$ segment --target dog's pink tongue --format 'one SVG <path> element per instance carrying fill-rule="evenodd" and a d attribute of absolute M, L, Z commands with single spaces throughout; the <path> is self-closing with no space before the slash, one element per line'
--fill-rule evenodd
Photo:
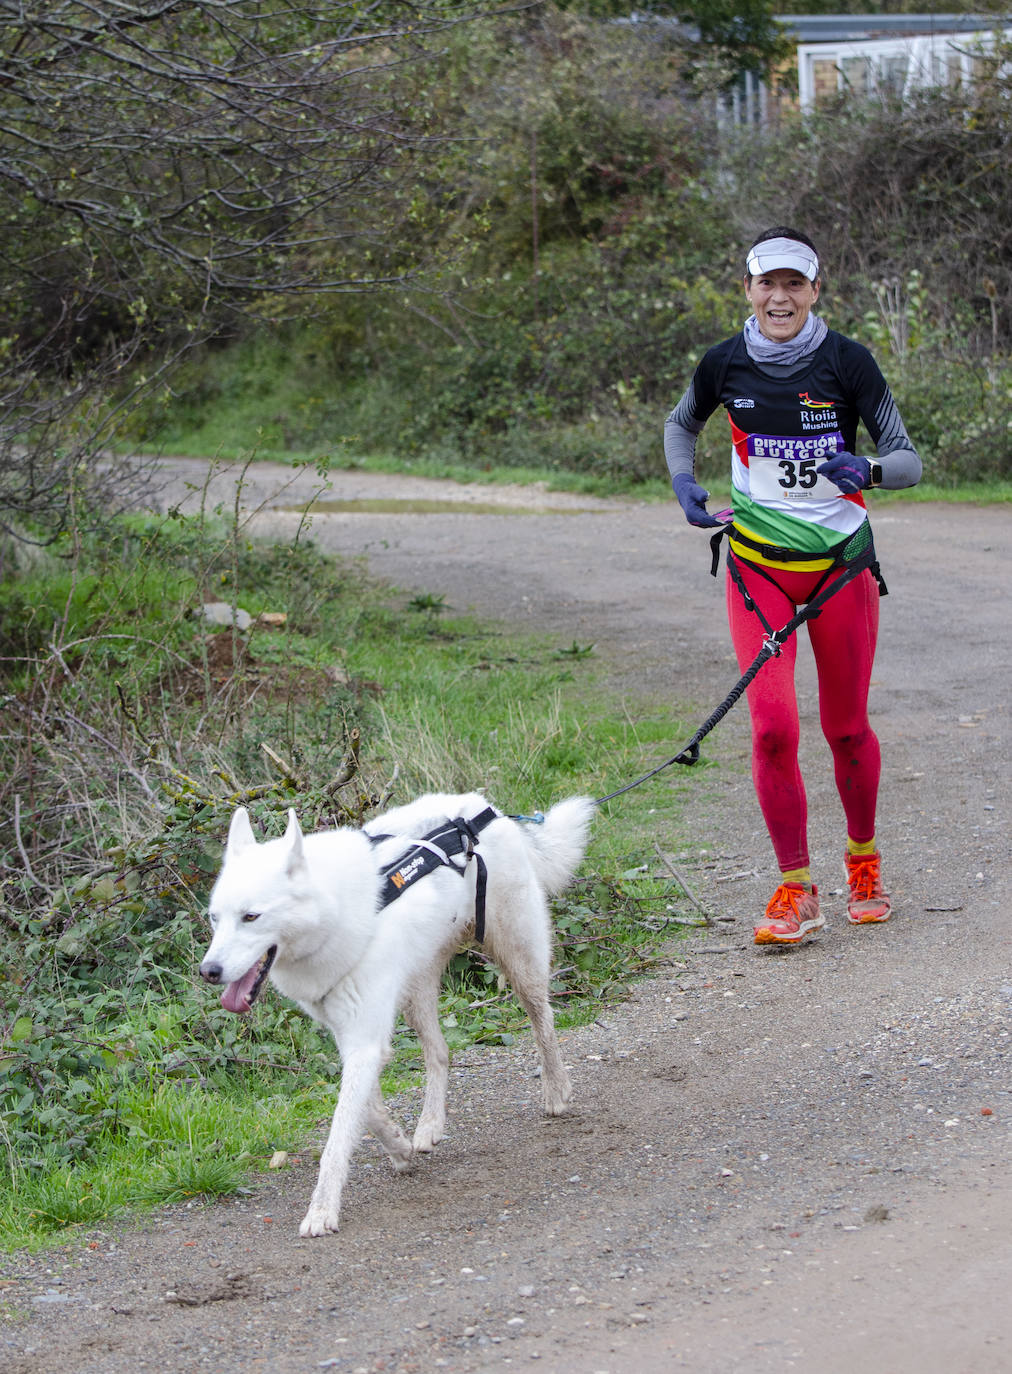
<path fill-rule="evenodd" d="M 238 1014 L 246 1014 L 252 1009 L 249 995 L 255 982 L 259 969 L 259 965 L 254 965 L 242 978 L 229 984 L 221 995 L 221 1003 L 226 1010 Z"/>

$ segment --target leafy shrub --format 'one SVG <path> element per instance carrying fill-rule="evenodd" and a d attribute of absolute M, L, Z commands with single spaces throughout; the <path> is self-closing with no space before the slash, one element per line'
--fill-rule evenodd
<path fill-rule="evenodd" d="M 240 800 L 271 830 L 297 795 L 307 824 L 360 819 L 382 790 L 359 770 L 358 741 L 373 709 L 372 699 L 341 666 L 362 619 L 361 573 L 326 560 L 309 542 L 261 547 L 216 518 L 125 518 L 102 537 L 80 536 L 55 545 L 25 582 L 0 584 L 10 653 L 0 665 L 5 680 L 0 719 L 5 824 L 0 830 L 3 883 L 0 916 L 8 931 L 0 993 L 0 1091 L 8 1146 L 22 1169 L 83 1160 L 124 1126 L 123 1098 L 146 1078 L 222 1084 L 241 1065 L 255 1074 L 319 1053 L 324 1040 L 310 1022 L 283 1008 L 249 1026 L 224 1012 L 193 987 L 203 933 L 201 915 L 231 811 Z M 191 613 L 205 596 L 238 602 L 253 612 L 282 607 L 288 617 L 279 646 L 268 631 L 210 633 Z"/>

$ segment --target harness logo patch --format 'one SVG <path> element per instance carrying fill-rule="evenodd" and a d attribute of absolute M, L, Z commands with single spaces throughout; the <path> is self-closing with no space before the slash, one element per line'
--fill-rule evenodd
<path fill-rule="evenodd" d="M 390 874 L 390 881 L 399 891 L 411 883 L 420 873 L 426 862 L 426 856 L 422 854 L 412 858 L 399 869 Z"/>

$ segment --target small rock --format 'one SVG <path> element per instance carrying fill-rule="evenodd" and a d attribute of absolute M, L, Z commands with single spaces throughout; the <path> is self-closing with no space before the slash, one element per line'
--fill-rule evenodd
<path fill-rule="evenodd" d="M 77 1303 L 83 1301 L 83 1296 L 61 1293 L 54 1289 L 50 1288 L 44 1294 L 32 1296 L 31 1303 L 38 1305 Z"/>
<path fill-rule="evenodd" d="M 203 603 L 198 612 L 199 617 L 208 623 L 223 626 L 234 626 L 240 630 L 247 630 L 252 623 L 252 616 L 245 610 L 236 606 L 233 614 L 233 607 L 227 602 Z"/>

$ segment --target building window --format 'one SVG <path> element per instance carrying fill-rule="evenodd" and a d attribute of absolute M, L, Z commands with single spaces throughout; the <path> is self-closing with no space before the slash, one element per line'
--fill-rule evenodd
<path fill-rule="evenodd" d="M 837 97 L 839 81 L 839 70 L 835 58 L 815 58 L 812 62 L 812 82 L 814 98 L 816 105 L 822 104 Z"/>
<path fill-rule="evenodd" d="M 879 66 L 877 87 L 885 93 L 897 97 L 902 96 L 906 79 L 908 64 L 907 54 L 895 54 L 882 57 Z"/>
<path fill-rule="evenodd" d="M 844 57 L 840 63 L 840 68 L 843 89 L 849 93 L 861 96 L 866 96 L 870 93 L 872 86 L 872 72 L 870 59 L 866 56 Z"/>

